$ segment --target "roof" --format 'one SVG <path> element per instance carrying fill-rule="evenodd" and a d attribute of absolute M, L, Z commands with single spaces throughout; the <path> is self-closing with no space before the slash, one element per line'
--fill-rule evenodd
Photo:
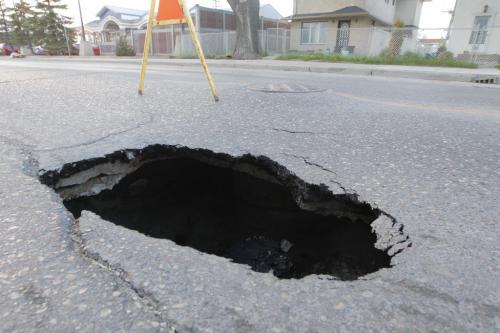
<path fill-rule="evenodd" d="M 271 19 L 278 20 L 282 19 L 283 17 L 271 4 L 267 4 L 260 7 L 260 16 L 263 17 Z"/>
<path fill-rule="evenodd" d="M 273 5 L 267 4 L 262 6 L 261 5 L 259 15 L 262 17 L 273 20 L 280 20 L 284 17 L 272 6 Z M 202 6 L 198 4 L 194 6 L 190 9 L 191 14 L 196 8 L 199 8 L 205 11 L 216 12 L 234 14 L 234 13 L 231 9 L 227 9 L 213 8 Z"/>
<path fill-rule="evenodd" d="M 294 20 L 307 19 L 313 19 L 330 18 L 350 16 L 370 16 L 370 14 L 365 10 L 357 6 L 350 6 L 331 12 L 312 13 L 304 14 L 300 14 L 291 16 L 290 19 Z"/>
<path fill-rule="evenodd" d="M 111 11 L 115 13 L 120 14 L 132 16 L 142 17 L 146 15 L 147 11 L 143 10 L 127 8 L 123 7 L 105 5 L 97 14 L 98 17 L 102 16 L 107 10 Z"/>

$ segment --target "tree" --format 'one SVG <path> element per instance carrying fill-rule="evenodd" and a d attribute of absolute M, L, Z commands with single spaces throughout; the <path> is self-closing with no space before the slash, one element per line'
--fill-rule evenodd
<path fill-rule="evenodd" d="M 236 48 L 233 57 L 236 59 L 254 59 L 258 58 L 259 45 L 258 38 L 258 34 L 260 19 L 259 20 L 260 0 L 228 0 L 228 2 L 235 14 L 236 20 Z"/>
<path fill-rule="evenodd" d="M 69 17 L 57 14 L 56 10 L 67 10 L 67 5 L 60 4 L 61 0 L 38 0 L 37 4 L 37 8 L 40 12 L 40 14 L 36 20 L 36 24 L 38 28 L 43 29 L 43 35 L 41 37 L 40 42 L 48 52 L 58 52 L 65 51 L 67 48 L 65 32 L 65 26 L 71 24 L 71 20 Z M 68 38 L 72 37 L 73 35 L 70 30 L 68 34 Z M 70 44 L 72 44 L 74 40 L 70 40 Z"/>
<path fill-rule="evenodd" d="M 388 51 L 390 56 L 398 56 L 400 53 L 401 49 L 403 45 L 404 39 L 406 33 L 403 28 L 405 27 L 405 23 L 400 20 L 397 20 L 394 24 L 391 38 Z"/>
<path fill-rule="evenodd" d="M 3 0 L 0 0 L 0 42 L 7 43 L 11 42 L 10 41 L 9 34 L 9 26 L 8 24 L 6 15 L 7 9 Z"/>
<path fill-rule="evenodd" d="M 20 46 L 27 45 L 33 53 L 33 48 L 31 32 L 33 23 L 33 17 L 34 13 L 29 4 L 25 0 L 21 0 L 17 3 L 15 3 L 14 7 L 8 10 L 11 12 L 10 17 L 11 20 L 10 23 L 11 28 L 10 35 L 11 42 Z"/>

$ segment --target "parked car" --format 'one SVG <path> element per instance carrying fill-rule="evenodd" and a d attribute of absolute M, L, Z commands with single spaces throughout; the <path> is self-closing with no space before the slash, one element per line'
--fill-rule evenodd
<path fill-rule="evenodd" d="M 33 53 L 36 55 L 45 55 L 46 53 L 45 49 L 41 46 L 37 46 L 33 47 Z"/>
<path fill-rule="evenodd" d="M 11 44 L 3 43 L 1 44 L 0 45 L 0 54 L 8 56 L 13 52 L 19 53 L 19 48 Z"/>

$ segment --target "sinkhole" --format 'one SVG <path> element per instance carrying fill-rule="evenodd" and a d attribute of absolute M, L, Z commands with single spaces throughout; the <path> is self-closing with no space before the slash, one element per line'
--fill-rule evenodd
<path fill-rule="evenodd" d="M 284 279 L 298 279 L 311 275 L 328 275 L 341 280 L 352 280 L 390 265 L 391 257 L 388 252 L 375 248 L 377 237 L 370 224 L 382 213 L 351 195 L 334 195 L 326 186 L 308 184 L 277 163 L 265 157 L 244 156 L 234 157 L 209 151 L 158 145 L 139 150 L 118 151 L 105 157 L 69 164 L 58 171 L 45 172 L 41 177 L 42 182 L 52 187 L 60 194 L 67 209 L 78 219 L 84 210 L 93 212 L 105 220 L 155 238 L 168 239 L 180 246 L 187 246 L 202 252 L 230 259 L 234 263 L 247 265 L 256 272 L 272 272 L 276 277 Z"/>

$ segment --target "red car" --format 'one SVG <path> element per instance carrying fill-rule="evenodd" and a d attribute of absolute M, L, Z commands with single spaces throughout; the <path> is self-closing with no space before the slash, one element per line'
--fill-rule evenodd
<path fill-rule="evenodd" d="M 3 43 L 1 44 L 0 45 L 0 54 L 2 54 L 8 56 L 13 52 L 15 52 L 19 53 L 19 48 L 11 44 Z"/>

